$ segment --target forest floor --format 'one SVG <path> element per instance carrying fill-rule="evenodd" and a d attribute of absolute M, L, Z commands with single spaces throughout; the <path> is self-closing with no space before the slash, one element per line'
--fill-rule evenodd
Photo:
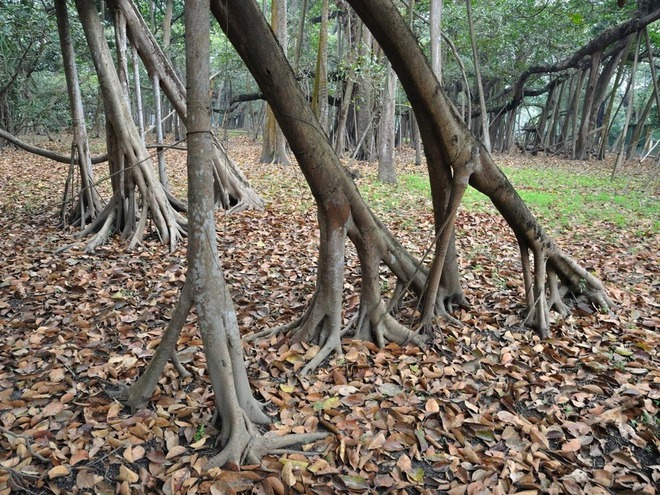
<path fill-rule="evenodd" d="M 597 202 L 568 211 L 556 205 L 586 184 L 609 177 L 611 163 L 565 162 L 549 157 L 496 156 L 509 174 L 530 171 L 538 184 L 514 182 L 523 191 L 535 191 L 544 177 L 563 174 L 566 190 L 545 190 L 537 211 L 558 244 L 603 281 L 618 310 L 606 314 L 580 303 L 567 318 L 554 317 L 551 339 L 541 340 L 523 325 L 525 310 L 517 243 L 496 211 L 471 199 L 458 213 L 457 239 L 463 283 L 472 308 L 454 313 L 464 326 L 441 325 L 435 344 L 426 348 L 392 345 L 380 350 L 374 344 L 345 339 L 343 356 L 335 356 L 304 379 L 297 372 L 318 348 L 288 341 L 283 333 L 244 345 L 255 396 L 264 401 L 277 432 L 329 431 L 331 435 L 315 444 L 265 457 L 261 465 L 203 471 L 204 460 L 217 451 L 210 424 L 213 400 L 193 315 L 185 326 L 179 344 L 180 357 L 193 376 L 181 379 L 169 364 L 148 409 L 132 413 L 106 395 L 106 388 L 133 381 L 153 354 L 177 298 L 185 275 L 185 243 L 171 254 L 152 236 L 131 253 L 116 237 L 90 255 L 72 230 L 58 229 L 59 201 L 69 167 L 6 148 L 0 157 L 0 493 L 101 493 L 229 494 L 340 493 L 560 494 L 657 493 L 660 482 L 660 248 L 658 171 L 632 162 L 621 171 L 625 183 L 616 192 L 623 213 L 616 219 L 609 214 L 612 201 L 606 190 Z M 258 164 L 259 146 L 240 138 L 229 141 L 227 149 L 268 203 L 265 211 L 246 211 L 231 216 L 218 211 L 218 242 L 242 330 L 245 336 L 292 321 L 303 313 L 314 289 L 318 237 L 314 204 L 298 168 Z M 424 183 L 423 167 L 414 167 L 410 150 L 399 153 L 401 179 L 398 186 L 374 185 L 376 165 L 348 163 L 363 176 L 356 181 L 385 221 L 411 251 L 420 254 L 432 239 L 432 214 L 427 194 L 409 184 Z M 350 248 L 345 286 L 345 323 L 349 324 L 359 302 L 359 266 Z M 185 154 L 167 152 L 171 186 L 182 198 L 185 190 Z M 415 303 L 408 300 L 399 320 L 414 325 Z M 389 274 L 383 270 L 383 290 L 393 287 Z M 98 165 L 97 180 L 104 176 L 105 166 Z"/>

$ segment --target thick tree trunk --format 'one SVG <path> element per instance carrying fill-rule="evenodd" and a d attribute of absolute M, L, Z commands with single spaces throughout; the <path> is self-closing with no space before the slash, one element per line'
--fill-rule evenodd
<path fill-rule="evenodd" d="M 411 282 L 411 288 L 419 294 L 423 290 L 424 270 L 417 270 L 416 262 L 375 218 L 360 196 L 354 184 L 344 169 L 306 100 L 282 51 L 274 38 L 254 1 L 233 0 L 229 2 L 212 0 L 212 12 L 254 76 L 276 115 L 317 202 L 322 242 L 316 292 L 311 305 L 295 335 L 302 339 L 318 339 L 322 346 L 317 357 L 304 368 L 302 372 L 309 372 L 333 351 L 340 351 L 339 342 L 341 315 L 341 289 L 343 285 L 344 247 L 346 233 L 357 248 L 362 270 L 362 293 L 358 336 L 375 340 L 382 345 L 386 340 L 421 342 L 420 336 L 401 326 L 388 312 L 381 298 L 378 267 L 383 261 L 403 283 Z M 249 33 L 237 26 L 251 25 Z M 255 35 L 261 40 L 257 46 L 251 40 Z"/>
<path fill-rule="evenodd" d="M 80 234 L 84 235 L 97 232 L 86 247 L 91 252 L 102 243 L 112 231 L 121 231 L 125 238 L 130 238 L 129 250 L 142 240 L 147 223 L 147 218 L 151 217 L 161 239 L 173 251 L 187 223 L 185 218 L 179 216 L 174 210 L 162 186 L 155 176 L 150 157 L 134 124 L 114 66 L 108 45 L 105 39 L 98 13 L 93 3 L 77 0 L 76 5 L 95 66 L 102 91 L 107 123 L 108 148 L 110 160 L 110 170 L 113 177 L 113 198 L 104 210 L 90 226 Z M 142 199 L 139 206 L 135 195 L 136 187 Z"/>
<path fill-rule="evenodd" d="M 149 28 L 132 1 L 128 0 L 108 0 L 108 5 L 123 12 L 127 23 L 128 35 L 131 42 L 136 48 L 149 74 L 158 74 L 160 87 L 172 105 L 185 126 L 187 122 L 186 117 L 186 90 L 165 52 L 159 46 Z M 216 203 L 226 208 L 236 211 L 247 208 L 264 209 L 264 200 L 253 190 L 235 162 L 229 158 L 219 140 L 214 139 L 214 153 L 213 157 Z"/>
<path fill-rule="evenodd" d="M 196 306 L 199 326 L 211 383 L 215 396 L 215 405 L 220 428 L 220 439 L 221 452 L 207 462 L 206 469 L 231 462 L 235 464 L 256 463 L 270 450 L 296 443 L 309 442 L 322 438 L 326 434 L 291 435 L 283 437 L 270 434 L 261 436 L 252 423 L 269 423 L 270 419 L 262 411 L 260 405 L 252 395 L 246 371 L 238 325 L 232 301 L 219 264 L 215 228 L 213 178 L 213 145 L 210 120 L 209 67 L 209 31 L 208 0 L 192 0 L 186 4 L 186 45 L 187 77 L 190 96 L 188 107 L 188 190 L 190 225 L 187 256 L 188 270 L 184 287 L 171 324 L 167 329 L 156 355 L 140 379 L 123 397 L 134 407 L 149 397 L 155 385 L 154 377 L 160 376 L 167 357 L 172 355 L 180 329 L 192 305 Z"/>
<path fill-rule="evenodd" d="M 534 270 L 523 267 L 525 281 L 531 281 L 527 290 L 530 314 L 529 321 L 543 336 L 547 336 L 549 328 L 548 310 L 554 308 L 566 313 L 566 308 L 558 296 L 559 282 L 575 294 L 581 294 L 605 309 L 612 304 L 605 294 L 602 284 L 596 278 L 559 250 L 538 223 L 515 190 L 493 161 L 490 155 L 482 147 L 479 165 L 470 176 L 470 184 L 489 197 L 518 237 L 524 261 L 530 248 L 534 254 Z M 455 175 L 461 173 L 472 161 L 474 147 L 479 145 L 462 122 L 437 81 L 423 53 L 394 4 L 383 0 L 348 0 L 369 28 L 392 63 L 418 117 L 420 128 L 433 128 L 435 139 L 441 146 L 445 160 L 444 167 L 452 167 Z"/>

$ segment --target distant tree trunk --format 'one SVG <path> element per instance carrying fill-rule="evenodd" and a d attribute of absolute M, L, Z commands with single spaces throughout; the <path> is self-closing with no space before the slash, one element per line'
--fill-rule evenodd
<path fill-rule="evenodd" d="M 443 0 L 430 0 L 430 43 L 431 65 L 432 70 L 441 85 L 443 80 L 442 75 L 441 25 L 442 21 Z"/>
<path fill-rule="evenodd" d="M 421 138 L 414 113 L 411 111 L 409 112 L 411 128 L 411 137 L 412 145 L 415 150 L 415 165 L 421 165 L 422 157 L 422 147 Z M 410 0 L 409 5 L 409 21 L 411 30 L 413 30 L 414 12 L 414 6 L 415 0 Z M 435 47 L 436 51 L 439 47 Z M 432 4 L 430 8 L 433 8 Z"/>
<path fill-rule="evenodd" d="M 634 106 L 634 82 L 636 74 L 639 53 L 640 45 L 641 33 L 638 33 L 635 48 L 634 60 L 629 79 L 628 88 L 625 92 L 629 95 L 628 106 L 620 140 L 620 149 L 617 155 L 612 172 L 611 177 L 613 180 L 617 171 L 623 162 L 626 153 L 627 137 L 628 131 Z"/>
<path fill-rule="evenodd" d="M 312 100 L 312 107 L 324 130 L 328 131 L 328 87 L 327 83 L 328 33 L 328 8 L 329 10 L 328 0 L 322 0 L 322 9 L 318 48 Z"/>
<path fill-rule="evenodd" d="M 73 137 L 71 163 L 69 174 L 65 188 L 62 206 L 62 223 L 78 224 L 80 228 L 84 230 L 85 225 L 95 219 L 102 209 L 102 202 L 94 183 L 94 176 L 87 134 L 81 93 L 75 59 L 75 55 L 70 35 L 70 31 L 66 0 L 56 0 L 55 5 L 60 43 L 71 110 L 73 126 Z M 79 178 L 79 189 L 74 189 L 76 164 Z"/>
<path fill-rule="evenodd" d="M 479 61 L 472 12 L 472 5 L 471 0 L 466 0 L 469 27 L 475 73 L 476 82 L 480 106 L 480 112 L 482 128 L 482 141 L 487 151 L 491 151 L 489 118 L 486 106 Z"/>
<path fill-rule="evenodd" d="M 395 111 L 396 89 L 396 75 L 392 69 L 390 64 L 386 61 L 386 81 L 382 96 L 379 138 L 379 148 L 378 181 L 389 183 L 396 183 L 395 154 L 394 146 L 395 142 Z"/>
<path fill-rule="evenodd" d="M 359 73 L 355 104 L 357 116 L 356 121 L 356 139 L 357 147 L 355 156 L 358 160 L 371 161 L 375 160 L 374 145 L 374 136 L 373 129 L 374 125 L 373 104 L 373 77 L 370 65 L 372 58 L 372 35 L 364 24 L 360 23 L 361 28 L 360 47 L 360 53 L 359 58 L 365 61 L 364 66 Z"/>
<path fill-rule="evenodd" d="M 630 35 L 627 39 L 627 41 L 618 64 L 618 67 L 612 89 L 610 93 L 609 100 L 603 119 L 603 126 L 600 136 L 600 144 L 598 154 L 598 159 L 604 159 L 609 143 L 610 129 L 616 112 L 613 116 L 612 113 L 617 92 L 620 88 L 621 81 L 626 63 L 631 49 L 634 42 L 634 36 Z"/>
<path fill-rule="evenodd" d="M 129 250 L 142 241 L 148 218 L 151 218 L 162 241 L 174 250 L 187 222 L 175 212 L 162 186 L 153 173 L 151 160 L 135 126 L 108 47 L 98 13 L 93 3 L 82 0 L 76 0 L 76 5 L 98 76 L 106 113 L 106 130 L 111 174 L 113 178 L 113 198 L 93 223 L 83 231 L 82 235 L 97 233 L 87 244 L 87 251 L 92 251 L 106 240 L 112 232 L 122 232 L 123 238 L 130 238 Z M 141 197 L 140 203 L 135 196 L 136 188 Z"/>
<path fill-rule="evenodd" d="M 140 77 L 139 62 L 139 58 L 137 50 L 134 45 L 132 45 L 131 56 L 132 56 L 133 76 L 135 91 L 135 98 L 136 100 L 135 111 L 138 130 L 143 141 L 145 141 L 144 107 L 143 106 Z"/>
<path fill-rule="evenodd" d="M 567 118 L 570 114 L 570 140 L 571 150 L 570 155 L 572 159 L 577 159 L 577 135 L 579 111 L 579 103 L 581 98 L 583 85 L 586 72 L 583 70 L 579 69 L 576 78 L 576 83 L 572 97 L 571 104 L 567 112 Z"/>
<path fill-rule="evenodd" d="M 557 132 L 558 125 L 560 121 L 562 112 L 561 112 L 564 93 L 566 86 L 566 81 L 562 80 L 559 84 L 559 91 L 554 106 L 547 133 L 546 140 L 548 147 L 555 151 L 558 139 Z"/>
<path fill-rule="evenodd" d="M 590 141 L 589 137 L 591 118 L 593 104 L 595 100 L 596 87 L 596 83 L 598 79 L 600 65 L 601 61 L 602 51 L 596 51 L 591 57 L 591 63 L 589 75 L 583 103 L 583 107 L 580 126 L 576 140 L 576 147 L 575 159 L 583 160 L 588 158 L 589 145 Z"/>
<path fill-rule="evenodd" d="M 264 127 L 263 143 L 260 161 L 263 163 L 280 163 L 284 165 L 290 165 L 291 163 L 286 150 L 286 141 L 282 132 L 270 107 L 266 109 L 266 117 Z M 285 54 L 287 51 L 288 40 L 286 15 L 287 13 L 287 0 L 273 0 L 271 7 L 271 26 Z"/>
<path fill-rule="evenodd" d="M 299 67 L 302 49 L 303 41 L 305 34 L 304 30 L 305 26 L 306 17 L 308 2 L 308 0 L 302 0 L 300 7 L 299 15 L 300 17 L 298 27 L 298 31 L 296 41 L 295 50 L 294 61 L 293 65 L 294 71 L 298 71 L 300 67 Z"/>
<path fill-rule="evenodd" d="M 344 89 L 337 117 L 337 123 L 334 138 L 334 150 L 340 158 L 344 153 L 346 148 L 346 126 L 354 92 L 355 84 L 355 65 L 358 55 L 359 45 L 360 20 L 351 21 L 352 11 L 349 11 L 348 21 L 350 26 L 345 37 L 348 41 L 349 46 L 347 51 L 346 60 L 346 68 Z"/>
<path fill-rule="evenodd" d="M 159 77 L 158 73 L 152 73 L 152 80 L 155 116 L 154 114 L 157 151 L 157 158 L 159 178 L 161 183 L 166 190 L 169 189 L 164 150 L 162 146 L 164 142 L 162 107 Z"/>

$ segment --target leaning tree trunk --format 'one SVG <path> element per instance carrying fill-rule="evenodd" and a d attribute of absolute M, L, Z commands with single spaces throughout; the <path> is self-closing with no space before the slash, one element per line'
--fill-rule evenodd
<path fill-rule="evenodd" d="M 127 22 L 128 36 L 131 42 L 136 48 L 149 74 L 158 74 L 160 86 L 185 126 L 186 124 L 186 89 L 177 74 L 169 58 L 161 48 L 134 4 L 131 0 L 108 0 L 108 5 L 122 11 Z M 247 208 L 263 209 L 264 202 L 251 187 L 248 181 L 242 173 L 235 162 L 230 159 L 219 140 L 214 139 L 213 159 L 216 203 L 235 211 Z"/>
<path fill-rule="evenodd" d="M 150 157 L 133 122 L 110 52 L 97 11 L 93 3 L 77 0 L 76 5 L 95 66 L 102 91 L 107 123 L 107 133 L 110 170 L 113 180 L 113 196 L 107 206 L 81 234 L 86 235 L 97 232 L 85 249 L 92 251 L 106 240 L 112 232 L 121 232 L 125 238 L 130 238 L 129 250 L 142 240 L 149 218 L 151 218 L 161 240 L 173 251 L 186 226 L 186 219 L 178 215 L 172 206 L 162 186 L 155 175 Z M 141 200 L 136 197 L 136 188 Z"/>
<path fill-rule="evenodd" d="M 321 350 L 301 371 L 305 373 L 315 368 L 333 351 L 340 352 L 341 296 L 344 272 L 344 245 L 346 234 L 356 247 L 361 262 L 362 278 L 360 308 L 356 336 L 376 341 L 381 347 L 387 341 L 421 343 L 422 337 L 399 324 L 389 312 L 382 299 L 378 267 L 384 262 L 402 283 L 407 285 L 419 295 L 423 290 L 426 270 L 401 246 L 371 212 L 343 167 L 305 98 L 285 57 L 255 2 L 238 0 L 227 2 L 212 0 L 212 12 L 255 78 L 276 115 L 317 202 L 322 244 L 316 290 L 310 307 L 302 319 L 295 333 L 296 338 L 307 340 L 317 339 L 321 344 Z M 250 32 L 234 27 L 250 25 Z M 252 41 L 257 36 L 260 42 L 257 46 Z"/>
<path fill-rule="evenodd" d="M 640 47 L 641 33 L 638 33 L 636 43 L 633 63 L 626 92 L 628 95 L 628 107 L 626 113 L 624 124 L 620 137 L 621 141 L 619 151 L 615 160 L 611 176 L 613 180 L 618 169 L 621 165 L 626 154 L 626 145 L 628 130 L 631 119 L 634 106 L 634 83 L 637 67 Z"/>
<path fill-rule="evenodd" d="M 188 105 L 188 194 L 190 223 L 187 255 L 188 267 L 185 284 L 171 324 L 166 331 L 154 358 L 142 376 L 130 389 L 121 391 L 120 396 L 134 409 L 148 400 L 161 374 L 166 358 L 172 355 L 180 329 L 193 304 L 197 311 L 197 318 L 212 387 L 215 394 L 215 406 L 219 423 L 221 452 L 206 463 L 205 468 L 220 467 L 229 462 L 236 464 L 258 463 L 268 451 L 295 443 L 310 442 L 322 438 L 326 434 L 288 435 L 283 437 L 273 434 L 260 435 L 253 423 L 267 424 L 270 420 L 252 394 L 248 380 L 236 316 L 229 292 L 219 263 L 215 229 L 213 177 L 213 146 L 210 117 L 209 52 L 209 31 L 208 0 L 192 0 L 187 3 L 185 12 L 186 30 L 186 70 L 190 97 Z"/>
<path fill-rule="evenodd" d="M 549 334 L 549 310 L 554 308 L 565 314 L 567 309 L 561 298 L 560 284 L 574 294 L 582 295 L 603 308 L 607 308 L 612 305 L 600 281 L 566 255 L 561 252 L 539 224 L 503 173 L 496 166 L 490 155 L 463 124 L 434 75 L 425 56 L 396 7 L 391 1 L 375 0 L 348 0 L 367 25 L 392 63 L 418 117 L 420 128 L 433 128 L 435 139 L 441 146 L 445 158 L 444 167 L 452 166 L 455 175 L 472 172 L 469 176 L 469 183 L 489 197 L 515 233 L 520 246 L 523 265 L 523 273 L 529 310 L 528 321 L 544 337 Z M 478 167 L 474 166 L 475 148 L 480 148 Z M 534 255 L 534 267 L 530 266 L 529 253 L 530 249 Z"/>
<path fill-rule="evenodd" d="M 56 0 L 55 5 L 59 36 L 71 109 L 73 126 L 73 134 L 72 153 L 69 173 L 66 183 L 62 207 L 62 224 L 78 224 L 81 230 L 103 210 L 102 201 L 94 183 L 94 176 L 87 134 L 82 100 L 73 46 L 71 41 L 68 14 L 65 0 Z M 74 189 L 76 164 L 79 178 L 79 187 L 77 191 Z"/>
<path fill-rule="evenodd" d="M 576 139 L 575 154 L 575 158 L 579 160 L 588 159 L 590 141 L 589 134 L 591 130 L 590 125 L 596 121 L 591 118 L 592 114 L 593 104 L 595 100 L 596 86 L 599 74 L 599 68 L 603 51 L 598 51 L 591 55 L 591 65 L 583 102 L 583 107 L 580 125 Z"/>

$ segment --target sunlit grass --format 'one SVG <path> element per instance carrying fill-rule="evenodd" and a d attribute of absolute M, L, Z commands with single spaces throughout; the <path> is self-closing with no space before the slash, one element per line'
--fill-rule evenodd
<path fill-rule="evenodd" d="M 597 222 L 610 223 L 617 227 L 654 232 L 660 231 L 660 199 L 646 173 L 635 176 L 622 176 L 611 181 L 608 170 L 594 167 L 581 171 L 576 163 L 575 171 L 565 168 L 555 168 L 533 164 L 528 166 L 503 166 L 502 169 L 533 213 L 540 218 L 548 229 L 564 230 L 572 226 Z M 361 181 L 360 189 L 377 212 L 394 212 L 420 206 L 420 201 L 426 201 L 430 206 L 430 188 L 424 168 L 416 169 L 409 167 L 400 173 L 396 185 L 381 184 L 374 180 Z M 470 211 L 495 211 L 488 198 L 472 188 L 467 189 L 461 208 Z"/>

